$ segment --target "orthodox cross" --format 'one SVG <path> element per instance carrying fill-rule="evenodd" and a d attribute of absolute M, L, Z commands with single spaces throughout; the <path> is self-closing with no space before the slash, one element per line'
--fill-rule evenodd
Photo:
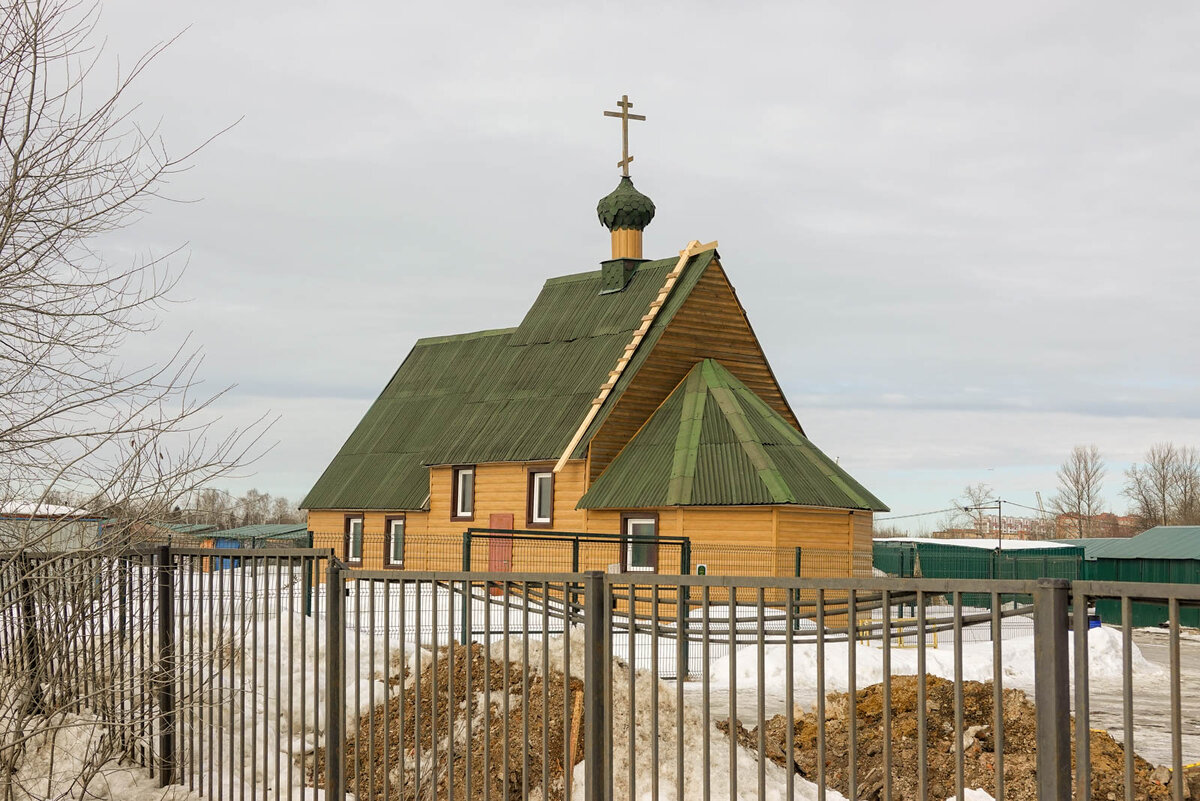
<path fill-rule="evenodd" d="M 628 140 L 628 120 L 646 121 L 646 116 L 633 114 L 628 111 L 633 107 L 633 103 L 629 101 L 627 95 L 623 95 L 621 99 L 617 104 L 622 109 L 619 111 L 603 111 L 604 116 L 621 118 L 622 124 L 622 160 L 617 163 L 618 167 L 622 168 L 622 176 L 629 176 L 629 164 L 634 158 L 629 155 Z"/>

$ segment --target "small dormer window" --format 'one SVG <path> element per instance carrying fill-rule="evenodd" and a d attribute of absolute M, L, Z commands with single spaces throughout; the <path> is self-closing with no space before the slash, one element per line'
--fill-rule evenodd
<path fill-rule="evenodd" d="M 475 470 L 474 466 L 463 466 L 453 468 L 452 489 L 452 519 L 461 520 L 474 520 L 474 498 Z"/>
<path fill-rule="evenodd" d="M 527 523 L 531 526 L 548 526 L 552 524 L 553 514 L 554 480 L 554 473 L 548 470 L 532 470 L 529 474 L 528 501 L 527 506 Z"/>

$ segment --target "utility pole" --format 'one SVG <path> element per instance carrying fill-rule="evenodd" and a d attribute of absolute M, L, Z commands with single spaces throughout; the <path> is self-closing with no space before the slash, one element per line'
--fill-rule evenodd
<path fill-rule="evenodd" d="M 993 502 L 974 506 L 966 506 L 962 507 L 963 511 L 968 512 L 977 511 L 990 510 L 994 507 L 997 512 L 997 536 L 996 563 L 998 569 L 1000 555 L 1002 548 L 1003 525 L 1002 510 L 1003 499 L 998 499 Z"/>

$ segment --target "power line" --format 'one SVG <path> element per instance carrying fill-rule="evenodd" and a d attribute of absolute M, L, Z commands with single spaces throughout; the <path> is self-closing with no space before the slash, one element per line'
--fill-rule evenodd
<path fill-rule="evenodd" d="M 945 513 L 961 511 L 960 507 L 950 507 L 950 508 L 932 511 L 911 514 L 898 516 L 894 516 L 879 518 L 874 518 L 875 521 L 886 521 L 906 519 Z"/>
<path fill-rule="evenodd" d="M 1042 509 L 1037 508 L 1018 503 L 1013 501 L 1005 500 L 1004 503 L 1015 506 L 1025 509 L 1045 514 L 1050 514 Z"/>

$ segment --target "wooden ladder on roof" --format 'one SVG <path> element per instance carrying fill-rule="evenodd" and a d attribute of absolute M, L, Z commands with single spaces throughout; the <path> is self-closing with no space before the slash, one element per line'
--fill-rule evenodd
<path fill-rule="evenodd" d="M 648 312 L 642 316 L 639 327 L 635 330 L 632 338 L 617 361 L 615 368 L 609 372 L 608 377 L 591 403 L 589 410 L 553 469 L 556 474 L 562 470 L 588 428 L 609 396 L 649 330 L 682 274 L 689 260 L 698 253 L 718 248 L 718 243 L 714 241 L 705 244 L 693 239 L 679 254 L 679 260 L 667 277 L 656 298 L 651 302 Z"/>

